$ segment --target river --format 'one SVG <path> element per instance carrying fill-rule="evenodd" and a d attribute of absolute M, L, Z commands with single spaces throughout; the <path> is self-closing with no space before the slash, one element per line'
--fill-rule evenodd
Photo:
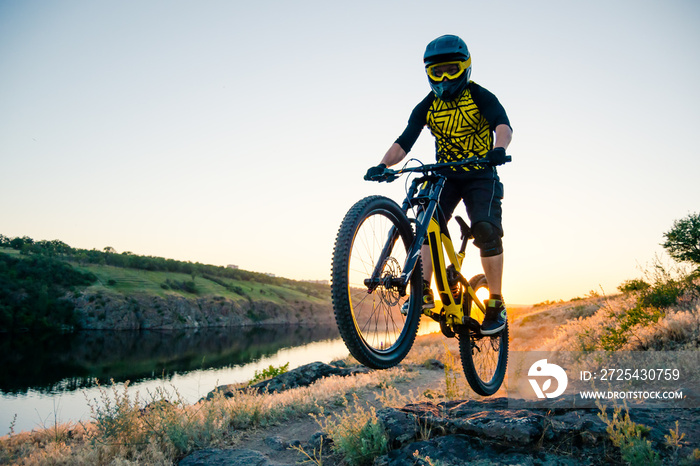
<path fill-rule="evenodd" d="M 105 387 L 113 380 L 122 390 L 124 382 L 129 381 L 129 394 L 138 394 L 141 400 L 149 400 L 149 394 L 160 388 L 179 396 L 188 403 L 194 403 L 219 385 L 248 381 L 259 371 L 272 365 L 277 367 L 289 362 L 290 369 L 315 361 L 329 362 L 347 356 L 348 352 L 335 327 L 289 326 L 270 326 L 266 327 L 215 328 L 181 331 L 89 331 L 61 335 L 4 334 L 0 344 L 0 436 L 63 423 L 90 419 L 89 400 L 101 399 L 98 384 Z"/>

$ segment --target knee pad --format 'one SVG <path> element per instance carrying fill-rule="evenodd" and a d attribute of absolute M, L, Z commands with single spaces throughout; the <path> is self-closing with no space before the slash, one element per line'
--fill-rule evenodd
<path fill-rule="evenodd" d="M 495 256 L 503 253 L 503 249 L 500 230 L 490 223 L 485 221 L 476 222 L 472 227 L 472 233 L 474 237 L 474 244 L 480 249 L 481 257 L 486 257 Z"/>

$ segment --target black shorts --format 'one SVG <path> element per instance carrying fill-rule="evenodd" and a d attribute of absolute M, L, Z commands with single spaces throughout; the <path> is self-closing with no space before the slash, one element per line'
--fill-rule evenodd
<path fill-rule="evenodd" d="M 486 176 L 484 177 L 471 177 L 466 179 L 454 178 L 448 178 L 443 189 L 438 205 L 447 221 L 451 218 L 454 211 L 460 201 L 464 202 L 471 226 L 482 221 L 489 222 L 499 230 L 501 236 L 503 236 L 502 217 L 502 201 L 504 193 L 503 186 L 497 176 Z"/>

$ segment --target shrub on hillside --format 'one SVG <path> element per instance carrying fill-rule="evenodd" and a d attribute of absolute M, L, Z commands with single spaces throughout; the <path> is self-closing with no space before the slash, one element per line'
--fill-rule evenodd
<path fill-rule="evenodd" d="M 165 283 L 161 285 L 162 288 L 183 291 L 192 294 L 197 294 L 198 292 L 196 285 L 194 280 L 188 281 L 182 281 L 166 279 Z"/>
<path fill-rule="evenodd" d="M 546 344 L 548 350 L 591 351 L 642 350 L 652 348 L 659 350 L 695 349 L 700 348 L 700 279 L 693 274 L 682 276 L 673 276 L 664 270 L 658 273 L 654 284 L 637 291 L 631 291 L 615 298 L 607 299 L 605 304 L 592 316 L 569 321 L 558 329 L 556 334 Z"/>
<path fill-rule="evenodd" d="M 69 264 L 46 257 L 38 256 L 22 258 L 0 253 L 0 331 L 56 329 L 75 326 L 72 304 L 65 299 L 66 294 L 75 288 L 92 284 L 97 279 L 93 274 L 80 272 L 72 268 Z"/>
<path fill-rule="evenodd" d="M 648 289 L 651 285 L 640 279 L 631 279 L 633 280 L 628 280 L 624 282 L 619 286 L 618 285 L 618 290 L 624 293 L 628 293 L 638 291 L 643 291 Z"/>

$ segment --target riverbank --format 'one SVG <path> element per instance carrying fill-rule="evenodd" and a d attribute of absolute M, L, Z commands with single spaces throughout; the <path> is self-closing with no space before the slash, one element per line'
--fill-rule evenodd
<path fill-rule="evenodd" d="M 408 358 L 400 366 L 384 371 L 371 371 L 355 366 L 350 359 L 326 365 L 312 363 L 318 373 L 328 375 L 303 386 L 267 394 L 245 389 L 245 384 L 213 392 L 208 400 L 191 405 L 180 403 L 177 392 L 160 391 L 147 400 L 125 387 L 105 387 L 93 404 L 93 420 L 89 423 L 56 425 L 37 432 L 11 435 L 0 440 L 0 464 L 178 464 L 186 466 L 211 464 L 283 466 L 309 461 L 315 464 L 436 465 L 458 465 L 467 458 L 480 464 L 625 464 L 620 446 L 615 443 L 614 429 L 629 428 L 644 435 L 640 452 L 652 456 L 648 464 L 686 460 L 692 463 L 700 437 L 697 424 L 698 410 L 630 410 L 628 419 L 593 409 L 542 410 L 535 407 L 512 410 L 501 392 L 488 399 L 471 394 L 462 376 L 455 341 L 433 334 L 419 337 Z M 311 368 L 299 368 L 308 375 Z"/>
<path fill-rule="evenodd" d="M 307 460 L 317 464 L 462 465 L 465 455 L 481 464 L 693 464 L 700 459 L 700 412 L 697 407 L 659 409 L 640 407 L 543 409 L 526 404 L 513 410 L 503 398 L 509 383 L 488 400 L 474 395 L 463 376 L 456 340 L 430 333 L 419 337 L 409 355 L 398 367 L 383 371 L 358 372 L 321 378 L 310 385 L 274 393 L 231 390 L 194 404 L 184 403 L 178 393 L 162 388 L 144 398 L 122 386 L 102 388 L 92 404 L 92 422 L 76 424 L 58 424 L 38 432 L 9 435 L 0 441 L 0 461 L 16 464 L 211 464 L 214 460 L 234 464 L 285 465 Z M 649 295 L 624 294 L 616 297 L 595 297 L 533 308 L 518 315 L 509 315 L 511 351 L 572 350 L 571 345 L 587 345 L 579 350 L 597 351 L 621 330 L 610 324 L 627 324 L 629 317 L 639 314 L 641 300 Z M 632 328 L 637 338 L 618 342 L 620 351 L 640 351 L 652 344 L 658 350 L 697 351 L 697 327 L 679 327 L 675 322 L 688 322 L 698 315 L 698 296 L 694 287 L 684 294 L 656 321 L 642 321 Z M 347 357 L 343 365 L 352 368 L 355 363 Z M 592 340 L 593 331 L 601 334 Z"/>
<path fill-rule="evenodd" d="M 347 352 L 335 326 L 299 325 L 260 325 L 240 327 L 219 327 L 177 330 L 160 330 L 84 331 L 52 335 L 12 334 L 0 339 L 0 418 L 0 435 L 6 435 L 12 423 L 17 433 L 60 422 L 90 420 L 90 411 L 85 399 L 99 397 L 98 385 L 122 384 L 128 381 L 130 389 L 144 394 L 159 387 L 175 388 L 189 405 L 194 403 L 219 384 L 243 382 L 252 379 L 255 373 L 273 365 L 290 364 L 290 369 L 318 360 L 328 363 L 333 359 L 345 357 Z"/>

